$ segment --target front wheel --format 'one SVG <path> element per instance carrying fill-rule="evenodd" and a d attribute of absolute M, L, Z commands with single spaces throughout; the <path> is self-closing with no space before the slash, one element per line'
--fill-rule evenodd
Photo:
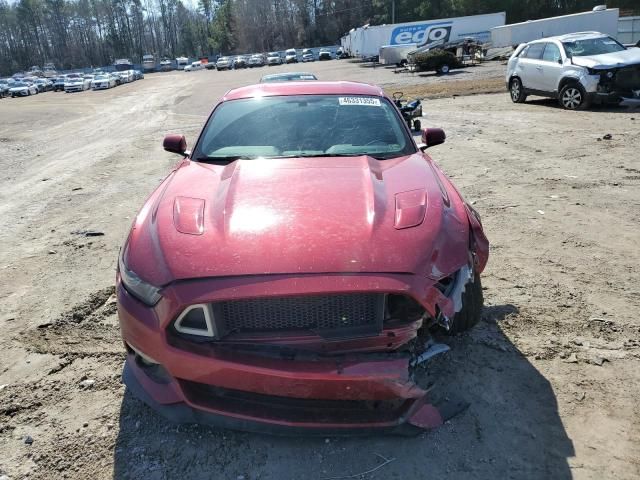
<path fill-rule="evenodd" d="M 443 65 L 438 69 L 438 72 L 445 75 L 449 73 L 450 69 L 450 68 L 447 64 Z"/>
<path fill-rule="evenodd" d="M 510 95 L 512 102 L 517 103 L 524 103 L 526 99 L 526 95 L 521 81 L 518 77 L 511 79 L 510 86 Z"/>
<path fill-rule="evenodd" d="M 414 120 L 413 125 L 415 131 L 420 131 L 421 129 L 421 121 L 419 120 Z"/>
<path fill-rule="evenodd" d="M 481 318 L 484 301 L 480 276 L 476 274 L 472 282 L 467 283 L 464 291 L 462 295 L 462 308 L 454 316 L 447 334 L 454 335 L 469 330 L 479 322 Z"/>
<path fill-rule="evenodd" d="M 587 108 L 589 103 L 587 97 L 586 92 L 582 86 L 576 83 L 572 83 L 565 86 L 561 89 L 559 97 L 559 102 L 562 108 L 569 110 L 575 110 Z"/>

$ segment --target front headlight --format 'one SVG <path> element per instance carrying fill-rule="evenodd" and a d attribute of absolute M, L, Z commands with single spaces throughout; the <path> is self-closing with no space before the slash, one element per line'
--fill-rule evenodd
<path fill-rule="evenodd" d="M 161 297 L 159 288 L 146 282 L 139 277 L 132 271 L 127 268 L 123 258 L 124 254 L 124 250 L 120 253 L 118 267 L 122 283 L 127 291 L 136 298 L 149 306 L 153 306 L 158 303 Z"/>

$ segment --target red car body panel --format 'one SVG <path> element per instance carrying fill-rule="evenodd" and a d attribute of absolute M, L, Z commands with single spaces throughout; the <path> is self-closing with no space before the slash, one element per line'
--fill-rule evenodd
<path fill-rule="evenodd" d="M 123 338 L 129 351 L 125 379 L 136 394 L 158 410 L 187 405 L 189 421 L 203 421 L 201 414 L 238 422 L 229 425 L 245 429 L 254 424 L 315 430 L 390 429 L 410 424 L 425 428 L 441 424 L 442 416 L 426 401 L 426 393 L 411 380 L 411 356 L 400 351 L 417 337 L 424 321 L 386 325 L 378 334 L 330 340 L 312 332 L 285 332 L 275 335 L 232 333 L 214 342 L 197 343 L 171 334 L 172 323 L 190 305 L 252 298 L 366 292 L 406 295 L 419 303 L 429 317 L 455 315 L 455 301 L 442 293 L 435 283 L 471 263 L 478 274 L 485 268 L 489 247 L 478 217 L 428 155 L 419 152 L 387 161 L 365 156 L 345 158 L 298 158 L 239 160 L 224 166 L 182 160 L 150 197 L 136 218 L 122 253 L 124 264 L 146 282 L 161 287 L 161 300 L 151 308 L 132 296 L 117 278 L 118 309 Z M 378 87 L 348 82 L 308 82 L 251 86 L 228 92 L 221 102 L 260 96 L 318 94 L 385 96 Z M 348 402 L 391 402 L 388 413 L 370 414 Z M 299 409 L 288 418 L 280 405 L 271 405 L 271 398 L 299 399 Z M 324 418 L 315 418 L 320 407 L 310 406 L 309 400 L 347 402 L 349 408 L 331 403 Z M 149 365 L 136 360 L 140 352 L 163 368 L 160 381 L 148 372 Z M 228 394 L 255 396 L 229 404 L 224 401 Z M 203 395 L 207 389 L 224 389 L 225 395 Z"/>

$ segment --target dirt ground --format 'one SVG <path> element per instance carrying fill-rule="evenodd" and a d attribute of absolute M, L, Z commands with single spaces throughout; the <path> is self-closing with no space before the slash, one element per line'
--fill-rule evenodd
<path fill-rule="evenodd" d="M 640 204 L 640 113 L 616 108 L 567 113 L 545 99 L 514 106 L 506 93 L 459 96 L 481 83 L 500 85 L 504 67 L 498 63 L 470 68 L 448 77 L 402 75 L 341 60 L 297 66 L 330 80 L 349 79 L 381 84 L 390 92 L 400 87 L 444 97 L 425 101 L 423 125 L 444 127 L 448 143 L 429 151 L 480 213 L 493 247 L 484 279 L 486 305 L 482 322 L 467 335 L 446 339 L 453 351 L 430 364 L 428 375 L 435 380 L 438 396 L 461 395 L 471 406 L 440 429 L 416 437 L 318 438 L 284 438 L 169 424 L 127 393 L 119 381 L 124 357 L 116 320 L 113 287 L 118 250 L 138 208 L 178 158 L 161 150 L 164 133 L 181 132 L 193 141 L 215 101 L 229 88 L 255 82 L 261 75 L 290 67 L 240 71 L 157 74 L 106 92 L 48 93 L 28 98 L 0 100 L 0 329 L 0 479 L 299 479 L 362 478 L 355 475 L 391 461 L 362 479 L 474 478 L 483 479 L 631 479 L 640 477 Z"/>

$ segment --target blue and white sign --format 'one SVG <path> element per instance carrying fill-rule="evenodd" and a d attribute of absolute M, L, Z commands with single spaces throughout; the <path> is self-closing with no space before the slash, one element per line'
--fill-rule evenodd
<path fill-rule="evenodd" d="M 448 42 L 451 31 L 452 22 L 442 22 L 440 23 L 429 23 L 403 26 L 395 28 L 392 32 L 389 45 L 416 44 L 423 46 L 437 41 Z"/>

